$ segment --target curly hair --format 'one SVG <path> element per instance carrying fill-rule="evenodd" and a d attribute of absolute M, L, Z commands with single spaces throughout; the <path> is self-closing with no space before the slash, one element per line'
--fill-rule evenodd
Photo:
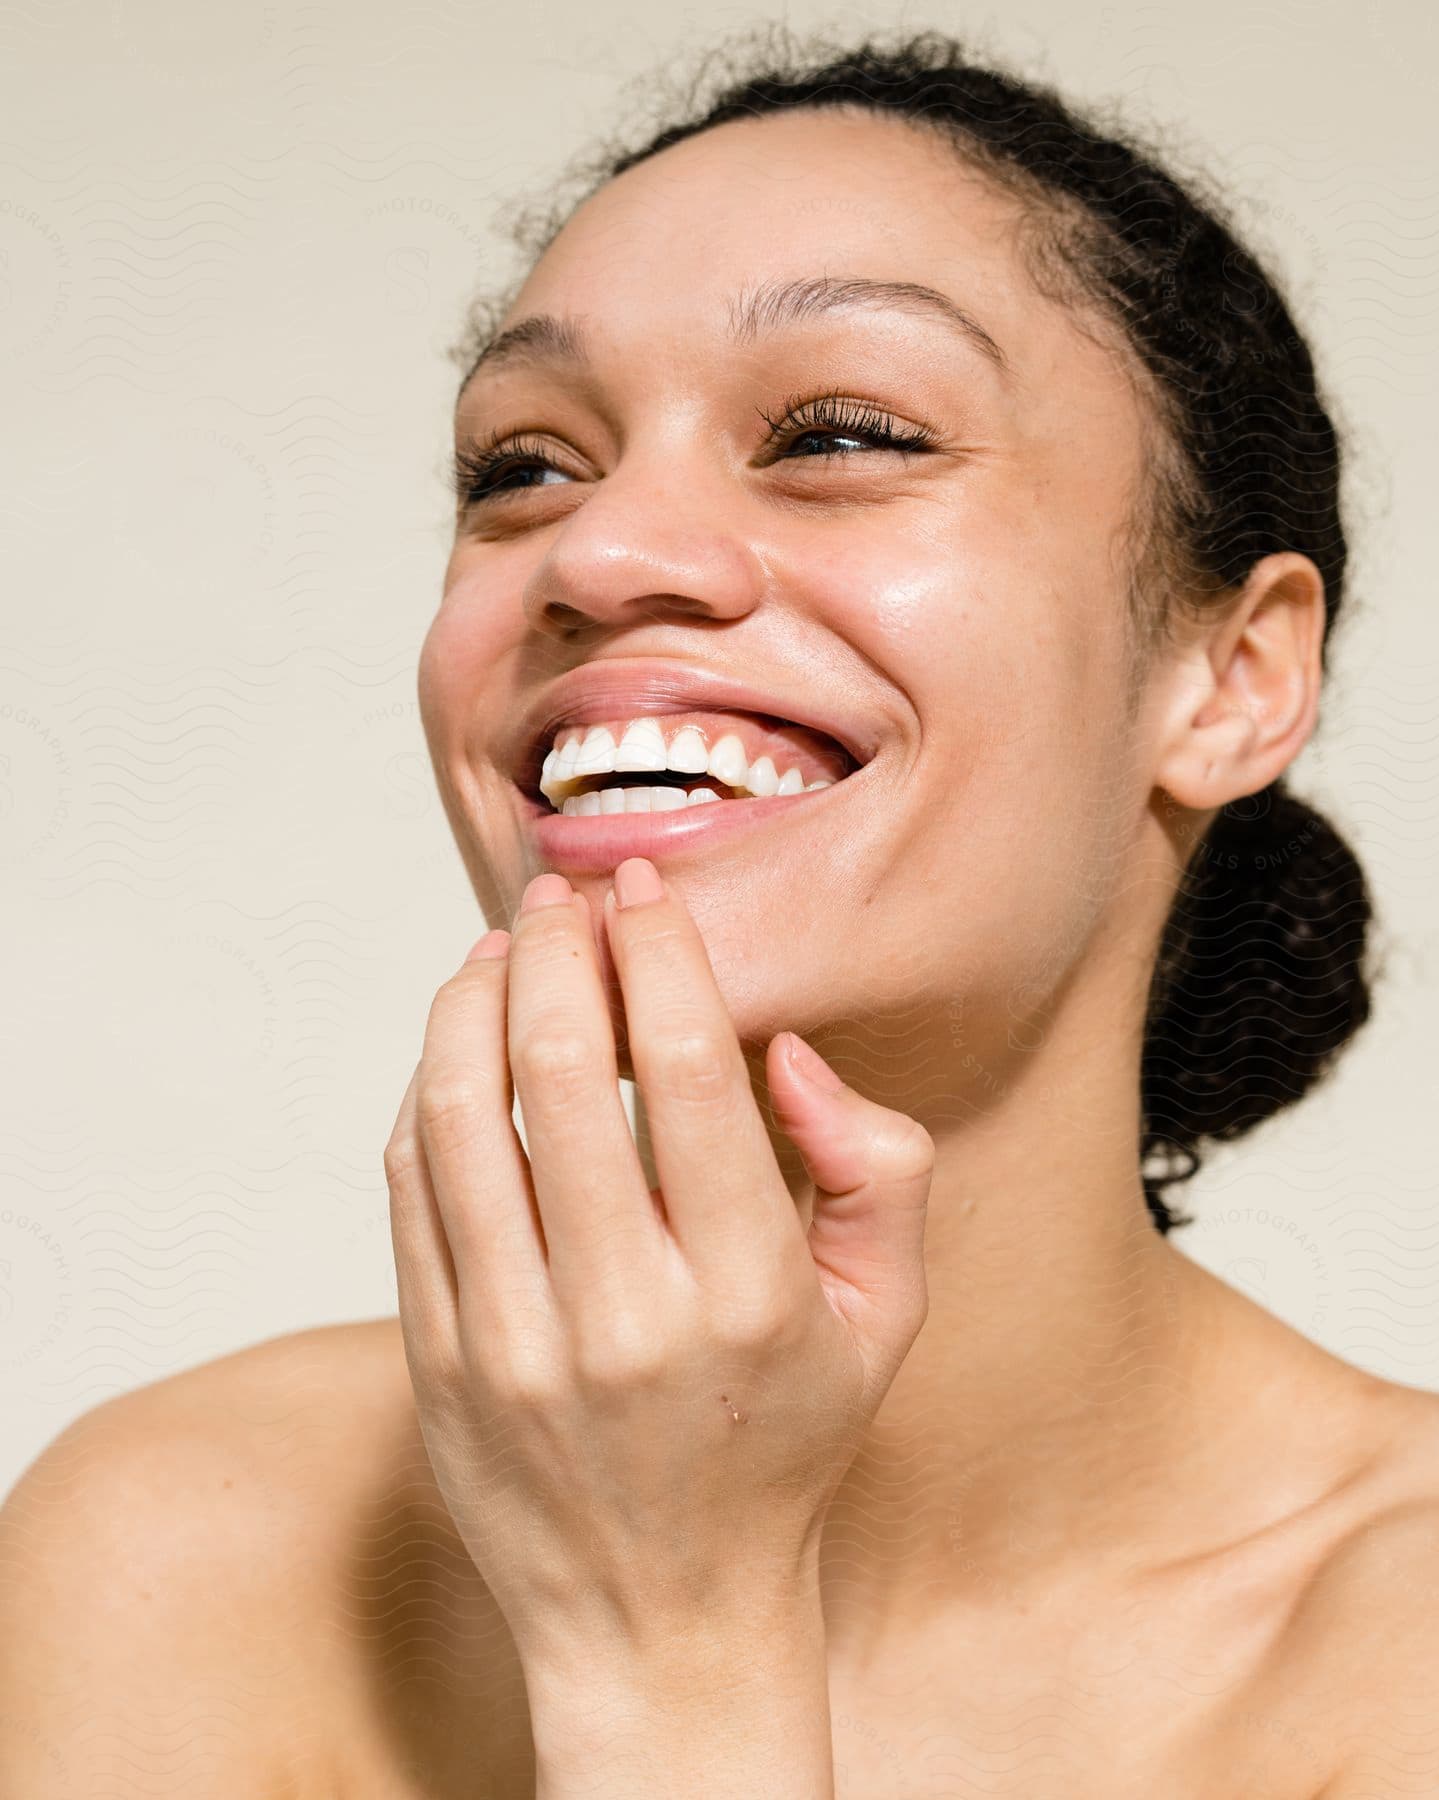
<path fill-rule="evenodd" d="M 1129 133 L 1069 105 L 1054 89 L 970 58 L 958 40 L 934 30 L 837 44 L 815 34 L 796 47 L 786 27 L 769 26 L 710 50 L 673 109 L 679 116 L 647 128 L 638 147 L 611 140 L 570 167 L 580 193 L 509 213 L 509 237 L 534 262 L 589 193 L 639 163 L 716 125 L 800 108 L 843 107 L 895 118 L 942 138 L 964 166 L 985 176 L 1018 202 L 1016 245 L 1030 279 L 1128 352 L 1126 365 L 1146 397 L 1147 481 L 1132 510 L 1124 617 L 1134 687 L 1182 608 L 1197 619 L 1226 602 L 1263 555 L 1291 549 L 1309 555 L 1324 580 L 1323 669 L 1343 597 L 1348 550 L 1340 503 L 1340 444 L 1307 347 L 1275 278 L 1240 240 L 1219 193 L 1195 175 L 1181 182 Z M 1221 809 L 1189 856 L 1160 942 L 1149 993 L 1141 1061 L 1139 1161 L 1149 1215 L 1161 1234 L 1194 1221 L 1166 1204 L 1163 1190 L 1196 1174 L 1204 1141 L 1232 1139 L 1304 1096 L 1369 1016 L 1371 975 L 1364 966 L 1372 906 L 1362 867 L 1341 834 L 1280 780 Z M 467 374 L 524 278 L 502 296 L 476 300 L 452 357 Z"/>

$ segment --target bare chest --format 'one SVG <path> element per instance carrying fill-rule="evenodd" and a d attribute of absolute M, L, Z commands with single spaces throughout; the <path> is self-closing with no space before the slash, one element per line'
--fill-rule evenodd
<path fill-rule="evenodd" d="M 831 1711 L 836 1800 L 953 1800 L 957 1797 L 1015 1800 L 1177 1800 L 1316 1800 L 1332 1765 L 1304 1708 L 1278 1706 L 1243 1688 L 1167 1685 L 1134 1673 L 1127 1690 L 1107 1681 L 1046 1680 L 1013 1668 L 1004 1680 L 973 1680 L 945 1696 L 857 1690 L 835 1695 Z"/>
<path fill-rule="evenodd" d="M 829 1696 L 837 1800 L 1155 1800 L 1315 1800 L 1332 1765 L 1319 1693 L 1256 1679 L 1251 1647 L 1234 1637 L 1227 1644 L 1140 1627 L 1076 1630 L 1068 1643 L 1006 1635 L 1003 1645 L 950 1644 L 943 1662 L 896 1661 L 863 1671 L 832 1670 Z M 412 1691 L 361 1722 L 352 1711 L 343 1739 L 351 1748 L 328 1800 L 534 1800 L 535 1776 L 522 1671 L 503 1654 L 492 1664 L 483 1695 Z"/>

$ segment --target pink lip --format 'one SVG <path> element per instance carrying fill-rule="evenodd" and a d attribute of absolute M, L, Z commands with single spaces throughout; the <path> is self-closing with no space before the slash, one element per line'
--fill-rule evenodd
<path fill-rule="evenodd" d="M 628 857 L 641 856 L 653 860 L 672 859 L 692 849 L 708 849 L 748 830 L 763 830 L 765 823 L 782 824 L 792 819 L 796 809 L 816 806 L 857 778 L 853 775 L 828 788 L 787 796 L 725 800 L 656 813 L 566 816 L 518 793 L 538 856 L 550 869 L 583 873 L 607 873 Z"/>

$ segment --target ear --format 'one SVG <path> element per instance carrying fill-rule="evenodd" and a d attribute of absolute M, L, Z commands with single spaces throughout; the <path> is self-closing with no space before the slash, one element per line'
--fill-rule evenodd
<path fill-rule="evenodd" d="M 1302 749 L 1316 724 L 1322 673 L 1321 655 L 1325 622 L 1323 580 L 1312 560 L 1294 551 L 1267 555 L 1255 564 L 1233 604 L 1214 625 L 1201 628 L 1175 663 L 1155 780 L 1180 806 L 1206 812 L 1263 788 L 1278 777 Z"/>

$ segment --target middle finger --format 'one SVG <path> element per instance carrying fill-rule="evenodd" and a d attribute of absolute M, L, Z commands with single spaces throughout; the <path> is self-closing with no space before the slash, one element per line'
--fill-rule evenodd
<path fill-rule="evenodd" d="M 703 937 L 682 898 L 661 881 L 651 864 L 639 872 L 646 887 L 637 895 L 623 863 L 616 879 L 616 897 L 627 887 L 631 904 L 606 908 L 610 944 L 621 983 L 636 1078 L 645 1102 L 655 1158 L 670 1228 L 705 1285 L 735 1294 L 753 1292 L 755 1268 L 811 1269 L 795 1206 L 784 1184 L 753 1091 L 735 1026 L 717 983 Z"/>

